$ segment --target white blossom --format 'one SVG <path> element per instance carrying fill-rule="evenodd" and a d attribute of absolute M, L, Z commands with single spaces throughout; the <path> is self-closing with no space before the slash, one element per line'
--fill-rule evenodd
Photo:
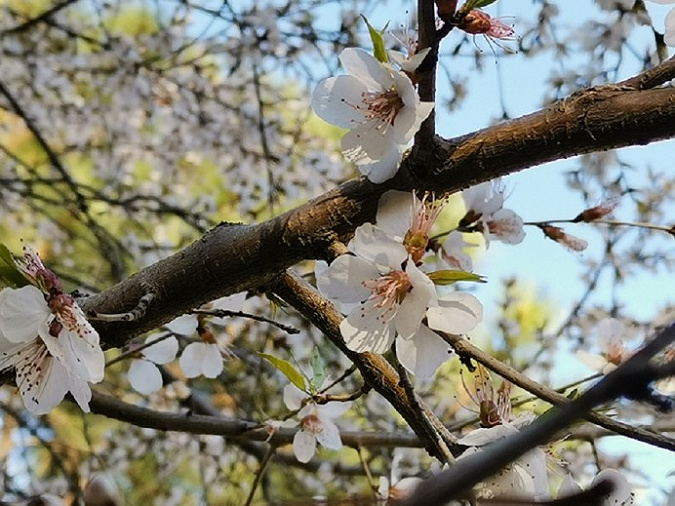
<path fill-rule="evenodd" d="M 629 358 L 632 352 L 624 346 L 625 335 L 626 333 L 623 324 L 618 320 L 613 318 L 609 318 L 599 322 L 597 329 L 597 345 L 600 351 L 599 354 L 590 353 L 585 350 L 578 350 L 576 354 L 580 361 L 595 371 L 607 374 L 615 369 L 622 363 Z"/>
<path fill-rule="evenodd" d="M 190 378 L 202 375 L 208 378 L 215 378 L 223 371 L 223 357 L 221 352 L 221 348 L 217 343 L 201 342 L 195 342 L 188 345 L 183 351 L 179 360 L 179 363 L 186 377 Z"/>
<path fill-rule="evenodd" d="M 332 420 L 340 416 L 350 409 L 352 402 L 330 402 L 320 405 L 310 401 L 303 406 L 303 402 L 308 398 L 306 394 L 290 383 L 284 389 L 284 402 L 289 410 L 299 410 L 297 414 L 300 428 L 293 438 L 293 450 L 298 461 L 305 463 L 310 461 L 316 450 L 317 442 L 328 449 L 340 450 L 342 446 L 339 430 Z"/>
<path fill-rule="evenodd" d="M 427 195 L 420 201 L 414 194 L 390 191 L 384 194 L 378 207 L 377 220 L 378 226 L 366 224 L 358 228 L 349 246 L 355 255 L 342 255 L 317 275 L 317 286 L 324 295 L 338 302 L 347 315 L 339 327 L 348 347 L 354 351 L 384 353 L 389 349 L 397 336 L 396 344 L 399 360 L 410 372 L 424 378 L 430 377 L 449 355 L 450 347 L 434 330 L 457 335 L 473 330 L 482 318 L 482 304 L 470 294 L 451 293 L 439 297 L 431 279 L 419 269 L 429 240 L 429 232 L 443 205 L 432 198 L 428 202 Z"/>
<path fill-rule="evenodd" d="M 233 356 L 226 346 L 219 344 L 216 337 L 210 329 L 200 325 L 200 320 L 205 319 L 204 315 L 185 314 L 175 319 L 166 326 L 172 331 L 179 335 L 189 336 L 198 331 L 200 341 L 191 343 L 187 345 L 180 356 L 179 363 L 186 377 L 190 378 L 202 375 L 208 378 L 215 378 L 223 371 L 223 358 Z M 200 309 L 235 311 L 240 310 L 246 298 L 246 292 L 240 293 L 221 298 L 205 305 Z"/>
<path fill-rule="evenodd" d="M 132 359 L 127 375 L 129 381 L 132 387 L 140 393 L 147 395 L 161 389 L 163 385 L 163 381 L 161 373 L 155 364 L 161 365 L 166 364 L 174 360 L 178 351 L 178 342 L 175 337 L 171 336 L 141 350 L 142 359 Z M 157 340 L 157 336 L 151 336 L 146 339 L 145 343 L 147 344 Z"/>
<path fill-rule="evenodd" d="M 375 183 L 381 183 L 395 175 L 401 155 L 400 145 L 407 145 L 435 105 L 431 102 L 420 102 L 413 84 L 405 74 L 381 63 L 365 51 L 348 47 L 340 54 L 339 59 L 349 75 L 333 77 L 321 81 L 313 93 L 311 105 L 316 114 L 327 122 L 351 130 L 342 137 L 341 146 L 343 155 L 358 166 L 360 171 Z"/>
<path fill-rule="evenodd" d="M 518 244 L 524 239 L 523 220 L 513 210 L 503 208 L 504 198 L 504 190 L 501 184 L 501 180 L 498 178 L 492 181 L 483 183 L 463 191 L 462 195 L 467 211 L 459 224 L 463 226 L 474 225 L 484 236 L 488 245 L 491 239 L 510 244 Z"/>
<path fill-rule="evenodd" d="M 12 367 L 16 368 L 16 382 L 27 409 L 37 414 L 47 413 L 60 403 L 69 390 L 84 412 L 88 412 L 91 393 L 88 383 L 102 381 L 104 373 L 104 356 L 99 343 L 99 336 L 86 319 L 83 312 L 69 294 L 57 293 L 45 300 L 45 295 L 35 286 L 30 285 L 17 289 L 6 288 L 0 292 L 0 371 Z"/>

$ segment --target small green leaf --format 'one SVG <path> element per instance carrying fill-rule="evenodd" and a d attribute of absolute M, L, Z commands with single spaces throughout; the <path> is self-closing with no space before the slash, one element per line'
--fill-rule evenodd
<path fill-rule="evenodd" d="M 374 51 L 374 57 L 379 61 L 383 63 L 388 63 L 388 57 L 385 48 L 383 37 L 384 29 L 381 31 L 376 30 L 369 22 L 365 16 L 361 15 L 367 25 L 371 40 L 373 45 Z"/>
<path fill-rule="evenodd" d="M 435 285 L 450 285 L 456 282 L 463 281 L 482 283 L 487 282 L 485 277 L 478 274 L 460 270 L 439 270 L 429 274 L 429 277 Z"/>
<path fill-rule="evenodd" d="M 259 355 L 271 363 L 281 372 L 296 386 L 301 390 L 306 391 L 306 384 L 304 376 L 289 362 L 271 355 L 258 352 Z"/>
<path fill-rule="evenodd" d="M 325 367 L 322 359 L 319 353 L 318 347 L 315 347 L 313 353 L 311 364 L 312 364 L 313 373 L 313 377 L 310 383 L 313 389 L 317 389 L 321 387 L 325 378 Z"/>
<path fill-rule="evenodd" d="M 481 8 L 489 5 L 495 2 L 497 0 L 476 0 L 474 5 L 473 8 Z"/>
<path fill-rule="evenodd" d="M 14 288 L 18 288 L 29 284 L 28 282 L 21 272 L 17 267 L 13 257 L 8 248 L 4 244 L 0 244 L 0 280 L 9 287 Z"/>
<path fill-rule="evenodd" d="M 467 13 L 474 9 L 482 8 L 491 4 L 497 0 L 469 0 L 465 2 L 461 9 L 462 13 Z"/>

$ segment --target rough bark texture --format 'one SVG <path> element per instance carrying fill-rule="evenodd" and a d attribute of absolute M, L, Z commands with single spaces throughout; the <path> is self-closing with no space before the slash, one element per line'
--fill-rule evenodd
<path fill-rule="evenodd" d="M 185 249 L 85 301 L 83 307 L 103 313 L 117 313 L 132 310 L 148 287 L 157 295 L 144 317 L 137 321 L 96 324 L 106 347 L 121 346 L 129 340 L 217 297 L 265 286 L 287 268 L 304 259 L 324 257 L 327 244 L 335 240 L 348 238 L 356 227 L 374 217 L 377 202 L 382 193 L 393 188 L 402 190 L 421 189 L 452 193 L 474 184 L 548 162 L 581 154 L 625 146 L 643 144 L 675 136 L 675 90 L 668 88 L 641 90 L 629 85 L 610 85 L 581 91 L 538 112 L 450 140 L 435 138 L 432 148 L 405 159 L 397 176 L 385 184 L 375 185 L 364 179 L 350 181 L 296 209 L 258 225 L 221 224 Z M 672 73 L 672 58 L 668 63 Z"/>

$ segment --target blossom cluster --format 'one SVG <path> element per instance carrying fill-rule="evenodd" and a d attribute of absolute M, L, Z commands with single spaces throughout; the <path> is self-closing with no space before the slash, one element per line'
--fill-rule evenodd
<path fill-rule="evenodd" d="M 104 374 L 104 355 L 99 343 L 99 335 L 87 320 L 84 313 L 72 296 L 63 292 L 60 279 L 43 264 L 37 253 L 27 245 L 24 249 L 24 259 L 16 262 L 17 267 L 29 284 L 18 288 L 6 288 L 0 291 L 0 371 L 15 369 L 15 380 L 26 408 L 36 414 L 48 413 L 61 402 L 66 393 L 70 392 L 83 411 L 88 412 L 91 395 L 89 384 L 102 381 Z"/>
<path fill-rule="evenodd" d="M 341 139 L 341 150 L 346 159 L 356 164 L 361 172 L 375 183 L 381 183 L 393 177 L 397 171 L 401 156 L 401 146 L 408 144 L 419 129 L 421 124 L 430 114 L 434 106 L 434 102 L 421 102 L 409 74 L 421 61 L 426 51 L 409 60 L 398 58 L 399 68 L 381 62 L 363 50 L 347 47 L 339 56 L 340 61 L 349 74 L 330 78 L 321 81 L 314 91 L 311 104 L 316 114 L 327 122 L 349 130 Z"/>
<path fill-rule="evenodd" d="M 414 195 L 402 192 L 386 192 L 380 201 L 375 224 L 367 223 L 357 228 L 349 247 L 350 253 L 338 256 L 328 268 L 317 272 L 317 286 L 323 295 L 339 303 L 346 316 L 339 328 L 348 348 L 358 352 L 386 353 L 395 344 L 397 355 L 403 366 L 418 377 L 430 377 L 449 356 L 449 346 L 441 337 L 442 333 L 462 335 L 474 329 L 482 319 L 482 305 L 473 294 L 456 291 L 450 292 L 436 285 L 445 285 L 447 279 L 476 281 L 480 278 L 460 268 L 471 267 L 470 259 L 462 251 L 464 243 L 460 233 L 449 236 L 445 243 L 434 248 L 429 233 L 444 205 L 427 195 L 420 200 Z M 497 181 L 480 185 L 463 193 L 468 212 L 460 224 L 463 228 L 470 225 L 488 237 L 515 244 L 523 239 L 522 220 L 512 211 L 503 209 L 503 194 Z M 437 265 L 441 269 L 427 273 L 428 265 Z M 424 263 L 431 256 L 434 262 Z"/>
<path fill-rule="evenodd" d="M 138 392 L 146 395 L 160 390 L 164 384 L 161 372 L 157 366 L 167 364 L 175 360 L 180 348 L 177 336 L 187 339 L 197 334 L 198 340 L 188 343 L 180 354 L 178 363 L 185 377 L 190 378 L 201 376 L 212 379 L 220 376 L 224 366 L 223 360 L 233 355 L 226 345 L 219 340 L 217 336 L 206 322 L 209 316 L 201 314 L 184 314 L 165 325 L 173 335 L 152 335 L 147 338 L 142 348 L 131 361 L 127 376 L 132 388 Z M 201 309 L 214 311 L 239 311 L 243 304 L 247 293 L 241 293 L 221 298 L 205 305 Z"/>

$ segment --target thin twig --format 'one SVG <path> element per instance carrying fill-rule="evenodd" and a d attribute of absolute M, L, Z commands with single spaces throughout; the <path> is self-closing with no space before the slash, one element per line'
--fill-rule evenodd
<path fill-rule="evenodd" d="M 239 311 L 234 311 L 219 309 L 196 309 L 191 311 L 189 313 L 206 315 L 223 318 L 228 317 L 240 317 L 270 324 L 290 334 L 296 334 L 300 332 L 298 329 L 275 321 L 262 316 L 252 314 Z"/>
<path fill-rule="evenodd" d="M 554 405 L 564 405 L 570 403 L 570 399 L 538 383 L 479 349 L 461 337 L 439 333 L 458 353 L 466 355 L 474 359 L 501 376 L 534 395 Z M 584 418 L 593 423 L 623 436 L 655 446 L 675 451 L 675 440 L 648 430 L 626 424 L 594 412 L 584 413 Z"/>
<path fill-rule="evenodd" d="M 254 497 L 257 487 L 268 465 L 276 451 L 276 446 L 270 446 L 261 463 L 253 481 L 249 495 L 244 505 L 245 506 L 250 506 Z"/>

